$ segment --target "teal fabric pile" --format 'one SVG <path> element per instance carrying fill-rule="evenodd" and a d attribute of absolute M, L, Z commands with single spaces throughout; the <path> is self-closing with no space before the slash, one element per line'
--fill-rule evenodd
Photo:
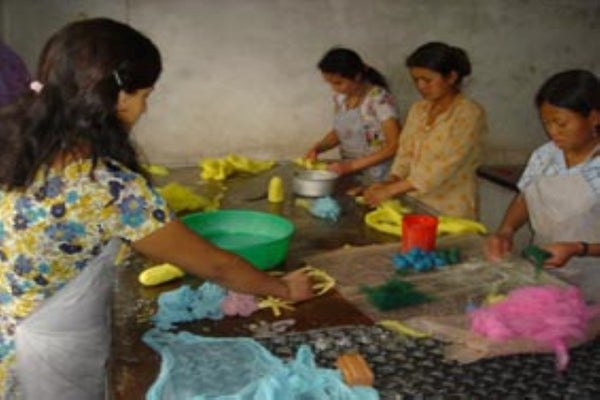
<path fill-rule="evenodd" d="M 315 216 L 319 218 L 332 220 L 333 221 L 337 221 L 341 212 L 340 207 L 336 200 L 329 196 L 316 199 L 311 205 L 310 208 L 310 213 Z"/>
<path fill-rule="evenodd" d="M 153 328 L 144 335 L 143 340 L 150 346 L 162 355 L 162 363 L 159 376 L 147 393 L 147 400 L 340 400 L 374 400 L 379 399 L 377 391 L 370 387 L 350 387 L 345 384 L 339 371 L 317 367 L 309 346 L 303 345 L 298 349 L 296 359 L 286 363 L 274 356 L 254 339 L 248 338 L 214 338 L 198 336 L 185 332 L 174 334 Z"/>
<path fill-rule="evenodd" d="M 221 306 L 228 292 L 217 284 L 206 282 L 196 289 L 192 289 L 189 285 L 182 285 L 180 288 L 167 292 L 161 294 L 158 299 L 158 310 L 152 319 L 158 329 L 167 330 L 174 328 L 174 323 L 183 322 L 188 322 L 206 318 L 214 320 L 222 319 L 224 315 Z"/>

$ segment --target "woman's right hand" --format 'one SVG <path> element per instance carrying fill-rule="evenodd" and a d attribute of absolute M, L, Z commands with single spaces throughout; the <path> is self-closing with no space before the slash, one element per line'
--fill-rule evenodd
<path fill-rule="evenodd" d="M 314 292 L 312 286 L 312 279 L 302 270 L 297 270 L 287 274 L 281 278 L 287 288 L 288 296 L 285 298 L 294 302 L 298 302 L 310 299 L 310 298 L 314 297 Z"/>
<path fill-rule="evenodd" d="M 484 250 L 486 258 L 490 261 L 497 262 L 501 260 L 508 254 L 512 251 L 513 239 L 513 235 L 506 233 L 495 233 L 487 238 L 484 246 Z"/>
<path fill-rule="evenodd" d="M 319 154 L 316 147 L 312 147 L 304 156 L 304 158 L 314 162 L 315 161 L 317 160 Z"/>
<path fill-rule="evenodd" d="M 384 183 L 375 183 L 366 189 L 364 193 L 364 199 L 367 204 L 372 207 L 376 207 L 383 201 L 387 199 L 392 196 L 388 192 L 387 187 L 388 185 Z"/>

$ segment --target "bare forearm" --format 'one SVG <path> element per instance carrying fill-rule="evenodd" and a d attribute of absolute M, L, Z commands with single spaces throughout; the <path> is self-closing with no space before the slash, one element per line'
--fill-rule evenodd
<path fill-rule="evenodd" d="M 317 152 L 317 153 L 321 153 L 327 151 L 336 147 L 339 143 L 339 139 L 337 133 L 333 130 L 327 133 L 320 141 L 316 143 L 313 147 Z"/>
<path fill-rule="evenodd" d="M 164 227 L 144 238 L 132 244 L 133 248 L 146 256 L 176 265 L 191 273 L 208 280 L 212 281 L 235 291 L 250 293 L 258 295 L 275 295 L 279 297 L 288 297 L 287 287 L 280 279 L 269 276 L 263 272 L 256 269 L 239 257 L 216 247 L 187 228 L 179 221 L 172 221 Z"/>
<path fill-rule="evenodd" d="M 521 193 L 516 195 L 509 207 L 497 232 L 501 234 L 507 234 L 512 235 L 528 220 L 529 216 L 526 202 L 524 197 Z"/>

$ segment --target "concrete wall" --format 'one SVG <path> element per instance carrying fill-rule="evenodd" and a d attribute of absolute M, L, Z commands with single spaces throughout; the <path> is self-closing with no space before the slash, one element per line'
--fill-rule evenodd
<path fill-rule="evenodd" d="M 529 151 L 545 140 L 532 100 L 535 91 L 550 74 L 568 68 L 588 68 L 600 74 L 600 1 L 594 0 L 168 0 L 3 0 L 3 30 L 5 40 L 21 53 L 32 68 L 45 39 L 65 22 L 88 16 L 107 16 L 128 22 L 149 35 L 162 49 L 165 67 L 164 74 L 151 99 L 149 111 L 135 129 L 135 137 L 151 161 L 171 165 L 190 164 L 205 156 L 219 156 L 232 152 L 254 157 L 287 158 L 299 156 L 331 126 L 330 92 L 314 66 L 322 55 L 332 45 L 343 45 L 356 49 L 365 60 L 389 77 L 403 116 L 417 96 L 403 61 L 416 46 L 431 40 L 440 40 L 465 48 L 471 56 L 474 71 L 465 88 L 466 93 L 481 103 L 487 110 L 490 128 L 486 143 L 488 162 L 520 162 L 525 160 Z"/>

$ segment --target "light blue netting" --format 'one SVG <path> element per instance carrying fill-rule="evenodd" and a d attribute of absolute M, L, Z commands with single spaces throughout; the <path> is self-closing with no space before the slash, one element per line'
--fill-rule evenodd
<path fill-rule="evenodd" d="M 173 323 L 194 321 L 205 318 L 216 320 L 223 318 L 222 303 L 228 292 L 217 284 L 206 282 L 196 289 L 192 289 L 188 285 L 184 285 L 177 289 L 167 292 L 161 294 L 158 299 L 158 312 L 151 318 L 157 328 L 165 330 L 173 329 Z"/>
<path fill-rule="evenodd" d="M 340 207 L 336 200 L 329 196 L 316 199 L 311 205 L 310 208 L 310 213 L 315 216 L 321 218 L 325 219 L 329 219 L 333 221 L 337 221 L 341 211 Z"/>
<path fill-rule="evenodd" d="M 350 387 L 344 384 L 340 372 L 336 370 L 320 368 L 315 365 L 313 355 L 309 347 L 304 345 L 299 348 L 296 359 L 285 364 L 252 338 L 211 338 L 198 336 L 185 332 L 174 334 L 153 329 L 144 334 L 143 340 L 161 354 L 162 360 L 161 370 L 158 378 L 147 393 L 146 400 L 375 400 L 379 398 L 377 391 L 369 387 Z"/>

